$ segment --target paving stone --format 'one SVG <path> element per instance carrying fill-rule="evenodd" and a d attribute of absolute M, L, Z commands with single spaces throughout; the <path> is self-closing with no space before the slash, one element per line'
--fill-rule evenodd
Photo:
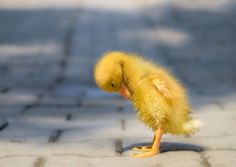
<path fill-rule="evenodd" d="M 81 142 L 76 143 L 70 142 L 72 143 L 58 143 L 55 148 L 55 145 L 54 148 L 51 144 L 51 149 L 55 149 L 53 150 L 52 151 L 58 154 L 64 155 L 67 154 L 82 155 L 92 157 L 101 156 L 99 157 L 108 156 L 112 156 L 116 155 L 115 150 L 115 143 L 114 139 L 96 139 L 94 140 L 85 140 Z"/>
<path fill-rule="evenodd" d="M 24 125 L 28 126 L 33 129 L 37 129 L 38 128 L 42 130 L 51 131 L 60 130 L 75 129 L 80 127 L 81 123 L 76 121 L 72 122 L 70 121 L 75 112 L 79 111 L 80 110 L 76 107 L 35 107 L 37 108 L 32 108 L 21 114 L 16 120 L 10 127 L 12 126 L 14 127 L 20 125 L 23 129 Z M 17 125 L 13 125 L 16 124 L 17 124 Z"/>
<path fill-rule="evenodd" d="M 11 88 L 14 87 L 19 86 L 19 84 L 24 82 L 29 79 L 29 76 L 25 75 L 4 75 L 3 74 L 2 79 L 0 82 L 0 86 L 3 87 Z"/>
<path fill-rule="evenodd" d="M 11 88 L 9 91 L 9 93 L 16 94 L 26 94 L 34 96 L 41 96 L 39 95 L 43 94 L 48 92 L 44 89 L 40 88 L 31 88 L 27 87 L 29 88 L 23 87 L 13 87 L 15 88 Z"/>
<path fill-rule="evenodd" d="M 80 98 L 69 97 L 65 97 L 55 96 L 47 95 L 45 96 L 40 100 L 39 105 L 46 106 L 78 106 L 80 103 Z"/>
<path fill-rule="evenodd" d="M 23 107 L 19 106 L 20 107 L 9 106 L 5 106 L 7 107 L 1 107 L 0 110 L 0 115 L 1 119 L 5 120 L 6 121 L 11 122 L 15 120 L 15 119 L 21 114 L 19 113 L 23 111 Z"/>
<path fill-rule="evenodd" d="M 14 156 L 10 157 L 1 157 L 0 160 L 0 166 L 8 167 L 12 167 L 16 166 L 17 163 L 17 166 L 22 167 L 33 167 L 35 163 L 36 159 L 36 157 L 30 156 L 22 156 L 16 157 L 18 156 Z"/>
<path fill-rule="evenodd" d="M 25 93 L 24 94 L 20 93 L 9 93 L 5 94 L 0 94 L 0 105 L 3 106 L 7 106 L 11 105 L 12 106 L 27 105 L 35 103 L 37 100 L 37 96 Z"/>
<path fill-rule="evenodd" d="M 48 119 L 46 118 L 53 119 L 53 118 L 58 119 L 64 120 L 66 119 L 66 115 L 72 111 L 76 113 L 77 107 L 70 107 L 72 106 L 67 107 L 59 106 L 61 107 L 51 106 L 38 106 L 29 109 L 25 112 L 22 115 L 20 119 L 21 121 L 26 120 L 31 118 L 34 119 Z"/>
<path fill-rule="evenodd" d="M 124 101 L 123 99 L 119 98 L 112 98 L 112 96 L 107 96 L 107 98 L 103 98 L 99 97 L 95 98 L 89 98 L 85 99 L 87 98 L 82 99 L 81 104 L 82 102 L 82 106 L 108 106 L 119 107 L 123 107 L 130 106 L 130 102 L 128 101 Z"/>
<path fill-rule="evenodd" d="M 56 96 L 65 97 L 78 97 L 83 98 L 83 97 L 85 93 L 85 92 L 84 88 L 80 86 L 77 84 L 70 84 L 64 83 L 59 85 L 53 90 L 52 95 Z"/>
<path fill-rule="evenodd" d="M 0 157 L 4 158 L 5 157 L 25 157 L 32 156 L 45 155 L 43 154 L 48 155 L 47 153 L 51 153 L 45 148 L 47 148 L 44 144 L 38 143 L 22 143 L 18 142 L 2 141 L 1 139 L 0 145 L 2 149 L 0 151 Z"/>
<path fill-rule="evenodd" d="M 225 136 L 227 135 L 223 136 L 219 136 L 205 137 L 195 137 L 193 136 L 189 138 L 178 136 L 180 137 L 175 136 L 171 136 L 164 139 L 163 141 L 166 142 L 179 143 L 188 144 L 192 144 L 196 146 L 197 147 L 203 147 L 203 149 L 214 149 L 232 149 L 230 148 L 234 149 L 236 148 L 235 139 L 236 136 L 234 135 Z M 195 148 L 192 149 L 195 150 Z M 190 149 L 191 151 L 191 148 Z"/>
<path fill-rule="evenodd" d="M 102 121 L 106 122 L 108 120 L 117 120 L 121 119 L 122 115 L 121 111 L 119 111 L 119 107 L 115 106 L 99 106 L 83 107 L 83 106 L 78 108 L 73 112 L 72 116 L 72 120 L 75 121 Z"/>
<path fill-rule="evenodd" d="M 121 124 L 120 120 L 97 120 L 95 121 L 70 121 L 70 123 L 68 123 L 70 129 L 66 130 L 62 135 L 60 139 L 61 142 L 74 142 L 81 141 L 89 139 L 96 139 L 105 138 L 105 139 L 121 137 L 122 135 Z"/>
<path fill-rule="evenodd" d="M 234 126 L 235 122 L 236 114 L 235 112 L 227 111 L 215 110 L 211 111 L 212 110 L 204 110 L 204 108 L 202 112 L 198 112 L 196 115 L 203 123 L 204 124 L 200 130 L 199 133 L 196 134 L 196 136 L 206 137 L 213 136 L 222 136 L 235 135 L 236 133 L 236 131 L 233 129 L 231 128 Z"/>
<path fill-rule="evenodd" d="M 85 166 L 83 167 L 89 166 L 89 164 L 88 159 L 79 157 L 77 156 L 49 156 L 51 157 L 47 157 L 47 160 L 45 164 L 45 167 L 55 167 L 53 166 L 62 167 L 72 167 Z"/>
<path fill-rule="evenodd" d="M 205 111 L 211 110 L 210 111 L 216 110 L 219 111 L 221 108 L 222 110 L 221 106 L 221 102 L 220 98 L 213 96 L 201 96 L 194 94 L 189 94 L 189 98 L 192 106 L 193 108 L 193 113 L 200 111 L 203 111 L 201 110 L 205 109 Z"/>
<path fill-rule="evenodd" d="M 23 121 L 25 122 L 13 122 L 8 125 L 2 132 L 1 130 L 0 137 L 1 141 L 5 141 L 24 142 L 48 142 L 49 138 L 53 132 L 52 130 L 51 130 L 47 127 L 43 127 L 34 123 L 35 122 L 27 122 Z"/>
<path fill-rule="evenodd" d="M 66 80 L 71 81 L 76 81 L 80 82 L 82 80 L 87 82 L 84 82 L 84 84 L 91 84 L 92 81 L 93 83 L 93 79 L 90 78 L 93 78 L 91 67 L 94 65 L 88 65 L 88 63 L 85 64 L 75 65 L 69 65 L 71 66 L 67 69 L 66 74 L 65 76 Z M 88 75 L 83 75 L 86 73 Z M 88 82 L 89 81 L 91 82 Z"/>
<path fill-rule="evenodd" d="M 232 95 L 226 96 L 221 98 L 220 102 L 222 106 L 222 108 L 226 111 L 230 111 L 234 112 L 236 109 L 235 98 L 236 100 L 236 95 L 233 93 Z"/>
<path fill-rule="evenodd" d="M 155 166 L 159 167 L 164 166 L 176 166 L 178 167 L 187 166 L 202 167 L 201 160 L 198 154 L 197 153 L 189 152 L 172 152 L 168 153 L 164 153 L 150 158 L 142 159 L 138 159 L 131 157 L 127 156 L 123 157 L 105 158 L 98 158 L 86 159 L 87 161 L 87 165 L 85 166 L 103 166 L 105 167 L 112 166 L 116 167 L 121 166 L 140 167 L 147 166 Z"/>
<path fill-rule="evenodd" d="M 184 151 L 185 152 L 169 152 L 160 154 L 154 157 L 149 158 L 145 159 L 140 159 L 138 162 L 136 158 L 127 156 L 123 157 L 115 156 L 113 152 L 109 152 L 106 148 L 103 147 L 98 150 L 96 149 L 98 146 L 93 147 L 94 149 L 89 151 L 92 151 L 93 157 L 87 157 L 85 153 L 81 155 L 81 151 L 75 152 L 75 149 L 72 149 L 71 145 L 66 145 L 67 150 L 61 153 L 61 149 L 65 149 L 65 147 L 63 146 L 59 148 L 55 149 L 55 144 L 52 151 L 52 148 L 47 149 L 43 146 L 34 146 L 31 154 L 35 155 L 35 148 L 39 150 L 38 153 L 45 156 L 49 156 L 46 161 L 45 166 L 52 166 L 58 164 L 59 166 L 64 164 L 65 165 L 73 166 L 74 165 L 79 166 L 77 165 L 88 166 L 119 166 L 123 165 L 134 166 L 173 166 L 171 165 L 180 166 L 202 166 L 200 157 L 197 153 Z M 84 148 L 77 145 L 77 149 L 79 148 L 81 150 L 86 149 L 86 143 Z M 42 147 L 46 151 L 39 151 L 42 150 Z M 76 147 L 74 143 L 72 147 Z M 20 152 L 18 146 L 18 152 Z M 26 153 L 27 148 L 24 152 Z M 90 145 L 90 147 L 92 146 L 94 145 Z M 106 154 L 104 151 L 106 150 Z M 88 152 L 88 150 L 85 151 Z"/>
<path fill-rule="evenodd" d="M 116 155 L 115 150 L 115 140 L 111 139 L 97 139 L 93 140 L 85 140 L 80 142 L 58 143 L 33 143 L 34 142 L 20 143 L 15 142 L 3 141 L 1 140 L 0 144 L 1 148 L 0 152 L 0 156 L 13 156 L 19 155 L 23 156 L 25 155 L 44 156 L 49 156 L 53 155 L 66 156 L 70 155 L 74 156 L 91 157 L 112 157 Z"/>
<path fill-rule="evenodd" d="M 211 166 L 218 167 L 230 167 L 235 165 L 236 163 L 236 153 L 235 151 L 225 150 L 217 150 L 215 151 L 206 151 L 204 154 Z"/>

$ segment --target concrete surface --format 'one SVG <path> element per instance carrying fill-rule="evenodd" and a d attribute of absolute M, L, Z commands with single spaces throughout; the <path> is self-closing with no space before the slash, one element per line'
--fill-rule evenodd
<path fill-rule="evenodd" d="M 0 5 L 0 101 L 0 167 L 75 167 L 80 166 L 111 167 L 115 166 L 156 167 L 234 167 L 236 163 L 236 75 L 235 71 L 236 61 L 236 36 L 235 32 L 236 2 L 232 0 L 132 0 L 111 1 L 105 0 L 48 0 L 35 1 L 19 0 L 8 1 L 1 0 Z M 96 61 L 102 54 L 112 50 L 117 50 L 133 52 L 154 60 L 170 69 L 188 88 L 193 109 L 193 114 L 204 122 L 204 127 L 192 137 L 172 136 L 168 135 L 164 136 L 161 146 L 161 154 L 154 157 L 143 159 L 136 159 L 129 156 L 131 148 L 143 143 L 147 144 L 151 142 L 153 133 L 138 120 L 130 103 L 116 95 L 103 93 L 95 85 L 93 79 L 93 67 Z"/>

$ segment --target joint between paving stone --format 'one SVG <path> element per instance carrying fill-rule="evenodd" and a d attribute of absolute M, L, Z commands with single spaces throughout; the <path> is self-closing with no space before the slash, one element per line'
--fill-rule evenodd
<path fill-rule="evenodd" d="M 58 76 L 47 88 L 48 91 L 54 90 L 56 86 L 64 81 L 65 77 L 65 70 L 67 66 L 69 57 L 71 53 L 72 37 L 74 36 L 75 30 L 75 26 L 76 20 L 75 22 L 76 16 L 75 18 L 76 14 L 75 15 L 71 20 L 71 23 L 63 40 L 64 47 L 63 48 L 63 52 L 62 54 L 63 56 L 60 62 L 59 63 L 60 71 Z"/>
<path fill-rule="evenodd" d="M 206 151 L 231 151 L 236 152 L 236 149 L 232 148 L 212 148 L 214 149 L 209 149 Z"/>
<path fill-rule="evenodd" d="M 124 111 L 124 107 L 122 106 L 118 106 L 117 108 L 119 112 L 123 112 Z"/>
<path fill-rule="evenodd" d="M 199 153 L 201 161 L 201 163 L 202 163 L 204 167 L 211 167 L 210 163 L 209 162 L 205 156 L 203 152 L 201 153 Z"/>
<path fill-rule="evenodd" d="M 48 142 L 51 143 L 56 143 L 58 141 L 61 136 L 63 132 L 63 130 L 56 130 L 53 135 L 49 138 Z"/>
<path fill-rule="evenodd" d="M 109 156 L 103 155 L 99 156 L 89 155 L 82 154 L 70 153 L 66 154 L 60 153 L 55 153 L 50 155 L 55 156 L 59 156 L 68 157 L 73 156 L 85 158 L 114 158 L 118 156 L 112 156 L 114 155 Z"/>
<path fill-rule="evenodd" d="M 115 142 L 115 151 L 117 155 L 121 156 L 123 152 L 123 148 L 121 147 L 123 147 L 123 143 L 122 139 L 118 138 L 120 139 L 116 139 Z"/>
<path fill-rule="evenodd" d="M 4 122 L 4 123 L 0 125 L 0 131 L 3 131 L 6 127 L 7 129 L 7 127 L 9 124 L 9 122 Z"/>
<path fill-rule="evenodd" d="M 72 119 L 72 114 L 70 113 L 69 112 L 66 116 L 66 120 L 69 121 Z"/>
<path fill-rule="evenodd" d="M 29 104 L 25 106 L 21 112 L 21 113 L 25 113 L 29 111 L 31 109 L 38 106 L 38 104 L 36 103 L 32 104 Z"/>
<path fill-rule="evenodd" d="M 36 101 L 34 103 L 25 105 L 22 111 L 21 112 L 21 113 L 25 113 L 29 111 L 29 110 L 38 106 L 39 106 L 40 103 L 43 97 L 43 94 L 39 94 L 41 95 L 38 95 Z"/>
<path fill-rule="evenodd" d="M 0 89 L 0 93 L 4 94 L 8 92 L 9 92 L 10 88 L 6 87 L 4 87 Z"/>
<path fill-rule="evenodd" d="M 33 167 L 44 167 L 46 162 L 46 158 L 44 157 L 38 157 L 38 158 L 35 162 Z"/>
<path fill-rule="evenodd" d="M 123 119 L 119 120 L 121 121 L 121 129 L 122 131 L 126 130 L 126 121 Z"/>
<path fill-rule="evenodd" d="M 76 14 L 71 20 L 71 23 L 64 38 L 64 44 L 63 53 L 63 57 L 60 63 L 61 72 L 61 76 L 60 81 L 62 82 L 64 80 L 65 70 L 67 66 L 69 57 L 71 53 L 72 37 L 73 37 L 75 33 L 76 21 L 75 22 L 76 18 Z"/>
<path fill-rule="evenodd" d="M 216 105 L 222 110 L 225 110 L 225 108 L 223 104 L 219 101 L 216 101 L 215 104 Z"/>

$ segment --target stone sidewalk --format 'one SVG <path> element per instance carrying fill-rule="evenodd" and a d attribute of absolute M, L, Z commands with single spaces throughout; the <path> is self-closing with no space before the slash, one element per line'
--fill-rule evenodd
<path fill-rule="evenodd" d="M 44 0 L 27 2 L 26 0 L 8 1 L 2 0 L 0 4 L 0 100 L 0 167 L 85 167 L 89 166 L 102 167 L 111 166 L 146 167 L 190 167 L 234 167 L 236 163 L 236 75 L 235 71 L 236 59 L 236 40 L 235 29 L 236 3 L 232 0 L 207 0 L 203 1 L 195 0 L 190 1 L 180 0 L 126 0 L 117 1 L 99 0 L 95 1 L 89 0 L 78 1 L 74 0 Z M 151 143 L 153 133 L 138 120 L 130 102 L 124 100 L 117 95 L 104 93 L 95 86 L 93 79 L 93 67 L 97 59 L 104 53 L 112 50 L 119 50 L 137 53 L 154 60 L 170 69 L 188 88 L 193 108 L 193 114 L 205 123 L 199 132 L 190 137 L 174 136 L 167 135 L 163 138 L 161 148 L 162 153 L 154 157 L 143 159 L 137 159 L 129 156 L 131 148 L 138 145 Z"/>

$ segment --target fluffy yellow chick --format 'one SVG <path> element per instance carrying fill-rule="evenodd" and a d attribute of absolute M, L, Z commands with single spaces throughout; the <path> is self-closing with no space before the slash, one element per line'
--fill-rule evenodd
<path fill-rule="evenodd" d="M 138 116 L 142 122 L 143 122 L 155 132 L 152 145 L 150 146 L 141 146 L 133 148 L 133 150 L 137 150 L 142 152 L 131 154 L 135 157 L 147 157 L 155 155 L 159 153 L 160 143 L 163 133 L 169 133 L 178 135 L 181 134 L 191 134 L 198 130 L 201 123 L 200 121 L 191 117 L 190 114 L 191 109 L 185 90 L 178 80 L 177 80 L 164 68 L 138 56 L 126 53 L 118 52 L 112 52 L 103 56 L 96 65 L 94 74 L 97 85 L 102 89 L 108 92 L 118 92 L 127 99 L 131 100 L 134 106 L 137 110 Z"/>

